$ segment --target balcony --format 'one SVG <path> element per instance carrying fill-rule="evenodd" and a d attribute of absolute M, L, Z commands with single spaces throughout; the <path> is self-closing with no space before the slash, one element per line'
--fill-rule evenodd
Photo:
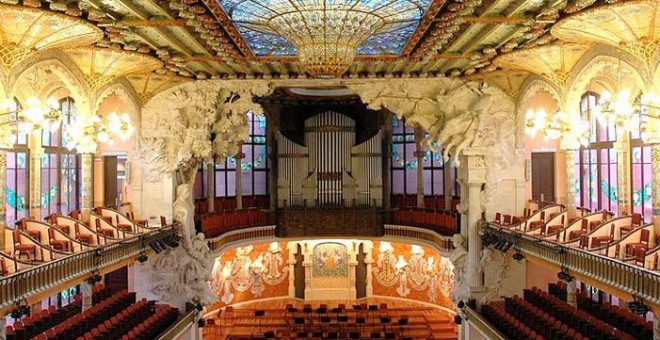
<path fill-rule="evenodd" d="M 645 302 L 657 305 L 660 304 L 660 272 L 645 268 L 625 259 L 610 257 L 583 249 L 570 246 L 559 242 L 528 235 L 522 232 L 490 223 L 483 223 L 482 227 L 484 231 L 512 244 L 517 249 L 528 258 L 556 267 L 557 270 L 564 269 L 577 278 L 604 291 L 623 297 L 629 297 L 636 296 L 642 298 Z"/>
<path fill-rule="evenodd" d="M 0 309 L 5 309 L 12 306 L 16 303 L 37 295 L 45 295 L 53 293 L 62 286 L 67 284 L 81 281 L 95 270 L 103 271 L 108 268 L 115 268 L 120 265 L 124 265 L 131 261 L 142 252 L 150 249 L 148 244 L 155 241 L 161 241 L 175 235 L 175 229 L 179 227 L 177 223 L 162 227 L 121 239 L 115 242 L 88 249 L 44 263 L 34 262 L 25 262 L 15 259 L 14 265 L 17 270 L 10 274 L 0 278 Z"/>

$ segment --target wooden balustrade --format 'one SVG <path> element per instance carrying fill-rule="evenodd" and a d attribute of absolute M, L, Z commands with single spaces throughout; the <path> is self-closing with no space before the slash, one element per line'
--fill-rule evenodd
<path fill-rule="evenodd" d="M 421 228 L 395 225 L 384 225 L 385 234 L 384 237 L 388 238 L 402 239 L 406 239 L 412 242 L 423 242 L 441 251 L 451 251 L 453 248 L 452 236 L 443 236 L 431 230 Z"/>
<path fill-rule="evenodd" d="M 660 272 L 646 269 L 642 267 L 581 249 L 569 247 L 550 240 L 537 238 L 498 226 L 483 222 L 482 227 L 487 231 L 514 243 L 516 249 L 520 250 L 523 254 L 531 256 L 556 266 L 565 268 L 573 275 L 580 276 L 590 280 L 601 289 L 607 291 L 608 286 L 622 293 L 631 295 L 636 294 L 649 303 L 660 304 Z"/>
<path fill-rule="evenodd" d="M 253 243 L 260 240 L 271 241 L 276 238 L 276 226 L 273 225 L 269 226 L 263 226 L 239 229 L 226 232 L 219 236 L 208 240 L 209 247 L 212 251 L 220 253 L 234 244 L 247 243 Z"/>
<path fill-rule="evenodd" d="M 174 224 L 137 236 L 129 238 L 104 246 L 88 250 L 25 269 L 0 278 L 0 309 L 8 307 L 27 298 L 32 295 L 48 290 L 68 281 L 83 278 L 95 270 L 111 266 L 136 256 L 141 252 L 149 248 L 146 244 L 155 241 L 162 240 L 175 234 L 175 230 L 178 226 Z"/>

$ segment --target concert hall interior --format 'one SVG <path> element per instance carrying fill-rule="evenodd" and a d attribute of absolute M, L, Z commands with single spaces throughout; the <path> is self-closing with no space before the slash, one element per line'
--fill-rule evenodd
<path fill-rule="evenodd" d="M 660 0 L 0 0 L 0 339 L 118 339 L 443 339 L 448 340 L 517 339 L 660 339 Z"/>

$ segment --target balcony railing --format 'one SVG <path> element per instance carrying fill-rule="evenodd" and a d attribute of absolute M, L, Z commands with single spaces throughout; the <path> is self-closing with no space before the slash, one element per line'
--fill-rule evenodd
<path fill-rule="evenodd" d="M 515 248 L 520 250 L 523 254 L 531 256 L 566 269 L 572 274 L 578 275 L 590 279 L 628 294 L 638 296 L 648 302 L 655 304 L 660 304 L 660 272 L 651 271 L 619 260 L 576 248 L 570 247 L 554 242 L 537 238 L 498 226 L 483 222 L 483 228 L 487 231 L 495 234 L 515 244 Z"/>
<path fill-rule="evenodd" d="M 473 335 L 472 332 L 477 331 L 482 334 L 484 338 L 494 340 L 503 340 L 508 339 L 494 327 L 478 313 L 474 310 L 468 307 L 464 308 L 466 321 L 463 321 L 467 323 L 471 326 L 468 335 L 472 338 L 477 338 L 477 336 Z"/>
<path fill-rule="evenodd" d="M 4 277 L 0 278 L 0 309 L 6 308 L 35 294 L 41 293 L 72 280 L 82 279 L 93 271 L 114 265 L 136 256 L 142 251 L 149 249 L 148 244 L 153 241 L 158 241 L 174 235 L 178 224 L 174 224 L 134 237 L 125 239 L 115 243 L 85 251 L 23 270 Z"/>
<path fill-rule="evenodd" d="M 217 252 L 221 252 L 228 247 L 235 244 L 250 242 L 251 243 L 258 241 L 271 241 L 275 239 L 276 235 L 275 231 L 277 226 L 272 225 L 270 226 L 264 226 L 244 228 L 230 231 L 219 236 L 208 240 L 208 244 L 211 251 Z"/>
<path fill-rule="evenodd" d="M 197 311 L 193 308 L 181 316 L 178 321 L 171 326 L 156 339 L 161 340 L 170 340 L 186 338 L 183 334 L 184 332 L 189 331 L 190 327 L 196 327 L 193 324 Z"/>
<path fill-rule="evenodd" d="M 453 244 L 452 237 L 441 235 L 431 230 L 422 228 L 404 226 L 394 225 L 384 225 L 385 233 L 385 237 L 408 240 L 412 242 L 420 242 L 425 243 L 442 251 L 451 251 L 453 248 Z"/>

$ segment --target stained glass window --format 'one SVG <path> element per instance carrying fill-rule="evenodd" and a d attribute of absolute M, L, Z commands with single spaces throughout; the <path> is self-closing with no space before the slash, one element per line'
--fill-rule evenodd
<path fill-rule="evenodd" d="M 77 112 L 75 101 L 69 96 L 58 101 L 63 115 L 63 124 L 56 132 L 42 131 L 42 143 L 45 152 L 41 160 L 41 195 L 40 202 L 42 218 L 53 213 L 67 214 L 73 210 L 79 209 L 80 205 L 81 183 L 81 163 L 78 155 L 65 147 L 67 142 L 62 131 L 66 126 L 75 122 Z"/>
<path fill-rule="evenodd" d="M 21 146 L 26 146 L 28 138 L 27 133 L 22 133 L 18 132 L 18 129 L 16 128 L 15 136 L 14 136 L 12 141 L 15 141 L 15 144 Z M 10 119 L 15 122 L 18 118 L 17 111 L 21 109 L 23 107 L 22 106 L 18 99 L 14 97 L 13 100 L 15 104 L 16 111 L 13 111 L 9 112 L 10 116 Z"/>
<path fill-rule="evenodd" d="M 651 146 L 636 146 L 632 148 L 632 198 L 633 212 L 642 214 L 645 222 L 649 223 L 652 221 L 653 209 L 652 182 L 652 171 L 651 150 Z"/>
<path fill-rule="evenodd" d="M 618 192 L 617 188 L 618 180 L 617 155 L 612 142 L 616 140 L 616 133 L 613 126 L 604 126 L 594 118 L 593 111 L 598 104 L 598 95 L 592 92 L 587 92 L 582 97 L 580 103 L 580 111 L 583 119 L 590 119 L 592 126 L 592 135 L 590 145 L 581 149 L 576 160 L 575 172 L 577 190 L 573 193 L 576 197 L 576 204 L 593 211 L 606 210 L 616 213 L 618 212 Z"/>
<path fill-rule="evenodd" d="M 392 147 L 391 164 L 392 186 L 392 194 L 417 194 L 417 175 L 418 161 L 415 155 L 417 148 L 415 141 L 415 129 L 405 125 L 405 119 L 400 120 L 393 116 L 392 125 Z"/>
<path fill-rule="evenodd" d="M 17 151 L 7 152 L 6 156 L 7 160 L 6 179 L 6 221 L 8 225 L 13 225 L 15 221 L 27 217 L 28 213 L 27 207 L 28 191 L 28 157 L 27 150 L 23 151 Z"/>
<path fill-rule="evenodd" d="M 324 9 L 328 11 L 333 8 L 352 8 L 357 13 L 365 13 L 374 14 L 382 19 L 382 25 L 359 46 L 357 54 L 368 55 L 399 55 L 414 32 L 432 0 L 346 0 L 302 1 L 297 2 L 276 0 L 218 0 L 218 1 L 253 51 L 258 56 L 292 56 L 296 54 L 296 49 L 289 41 L 269 25 L 273 18 L 281 17 L 283 13 L 297 13 L 301 16 L 300 12 Z M 324 17 L 330 17 L 327 13 Z M 363 20 L 356 17 L 355 20 Z"/>
<path fill-rule="evenodd" d="M 267 195 L 269 191 L 268 184 L 268 155 L 266 135 L 266 119 L 263 115 L 259 115 L 247 112 L 248 122 L 249 136 L 248 140 L 243 143 L 242 148 L 243 157 L 240 162 L 242 176 L 241 178 L 242 196 L 250 196 Z M 236 168 L 238 165 L 238 160 L 233 157 L 227 157 L 226 162 L 219 162 L 215 164 L 215 193 L 216 197 L 232 197 L 236 195 Z"/>

